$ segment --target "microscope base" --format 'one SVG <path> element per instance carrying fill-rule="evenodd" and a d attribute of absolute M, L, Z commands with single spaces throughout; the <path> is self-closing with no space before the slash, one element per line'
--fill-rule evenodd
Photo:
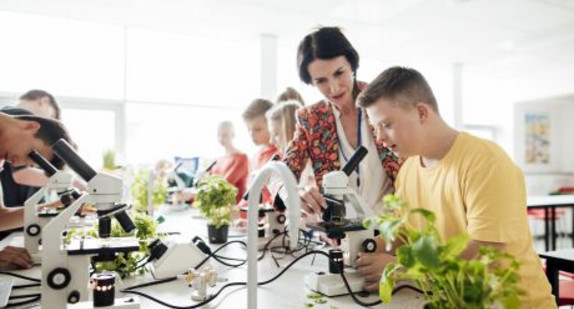
<path fill-rule="evenodd" d="M 159 280 L 160 279 L 172 277 L 176 276 L 185 272 L 199 264 L 206 256 L 197 246 L 191 243 L 180 243 L 172 242 L 167 244 L 168 249 L 158 260 L 154 260 L 149 267 L 154 278 Z"/>
<path fill-rule="evenodd" d="M 304 281 L 307 287 L 314 291 L 329 297 L 348 294 L 349 292 L 340 274 L 336 274 L 317 272 L 313 272 L 305 277 Z M 365 279 L 355 271 L 345 271 L 345 276 L 352 292 L 361 292 L 365 283 Z"/>
<path fill-rule="evenodd" d="M 138 297 L 134 296 L 130 296 L 128 297 L 116 298 L 114 305 L 110 306 L 100 307 L 94 307 L 93 301 L 85 301 L 74 304 L 71 304 L 66 307 L 69 309 L 90 309 L 94 308 L 103 309 L 110 309 L 114 308 L 121 309 L 140 309 L 140 302 Z"/>

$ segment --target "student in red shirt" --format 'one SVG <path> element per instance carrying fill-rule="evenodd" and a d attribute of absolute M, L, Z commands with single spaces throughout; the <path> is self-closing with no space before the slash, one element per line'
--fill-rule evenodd
<path fill-rule="evenodd" d="M 258 147 L 257 153 L 252 157 L 250 164 L 250 171 L 252 175 L 256 172 L 272 158 L 275 154 L 279 153 L 278 148 L 272 143 L 267 121 L 265 114 L 273 107 L 273 103 L 264 99 L 256 99 L 245 110 L 242 115 L 253 143 Z M 269 204 L 272 200 L 269 192 L 266 188 L 263 192 L 263 197 L 262 201 Z"/>
<path fill-rule="evenodd" d="M 233 139 L 235 135 L 233 124 L 229 121 L 225 121 L 220 123 L 218 129 L 218 140 L 225 150 L 225 155 L 217 159 L 216 163 L 211 170 L 211 174 L 216 174 L 221 175 L 230 183 L 238 189 L 238 193 L 235 200 L 239 203 L 245 193 L 249 171 L 248 170 L 248 157 L 233 146 Z"/>

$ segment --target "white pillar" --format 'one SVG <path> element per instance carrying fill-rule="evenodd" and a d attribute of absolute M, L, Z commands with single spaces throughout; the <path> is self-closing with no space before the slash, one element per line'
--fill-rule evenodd
<path fill-rule="evenodd" d="M 454 127 L 458 130 L 462 130 L 464 125 L 463 122 L 463 102 L 462 95 L 463 91 L 462 86 L 462 79 L 463 65 L 460 63 L 454 63 L 452 67 L 453 73 L 453 121 Z"/>
<path fill-rule="evenodd" d="M 273 100 L 277 94 L 277 49 L 278 51 L 277 42 L 277 36 L 272 34 L 261 34 L 261 97 Z"/>

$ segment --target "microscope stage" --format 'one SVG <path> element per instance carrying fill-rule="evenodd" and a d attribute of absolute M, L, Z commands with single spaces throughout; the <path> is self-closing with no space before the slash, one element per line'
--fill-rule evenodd
<path fill-rule="evenodd" d="M 67 250 L 69 255 L 79 255 L 98 254 L 103 252 L 107 253 L 130 252 L 137 251 L 140 249 L 138 239 L 134 238 L 118 237 L 120 238 L 115 238 L 99 239 L 95 238 L 77 239 L 72 240 L 70 244 L 63 248 Z"/>
<path fill-rule="evenodd" d="M 306 226 L 311 229 L 323 232 L 345 232 L 365 230 L 363 224 L 363 220 L 359 219 L 344 219 L 344 222 L 325 222 L 307 223 Z"/>

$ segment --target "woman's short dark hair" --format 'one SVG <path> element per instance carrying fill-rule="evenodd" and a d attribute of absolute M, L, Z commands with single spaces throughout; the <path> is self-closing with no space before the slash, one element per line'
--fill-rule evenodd
<path fill-rule="evenodd" d="M 357 52 L 338 27 L 321 27 L 304 37 L 299 45 L 297 55 L 297 64 L 300 79 L 307 84 L 312 84 L 311 77 L 308 71 L 309 64 L 316 59 L 322 59 L 326 60 L 341 56 L 344 56 L 350 64 L 353 71 L 355 74 L 359 66 L 359 56 Z"/>

